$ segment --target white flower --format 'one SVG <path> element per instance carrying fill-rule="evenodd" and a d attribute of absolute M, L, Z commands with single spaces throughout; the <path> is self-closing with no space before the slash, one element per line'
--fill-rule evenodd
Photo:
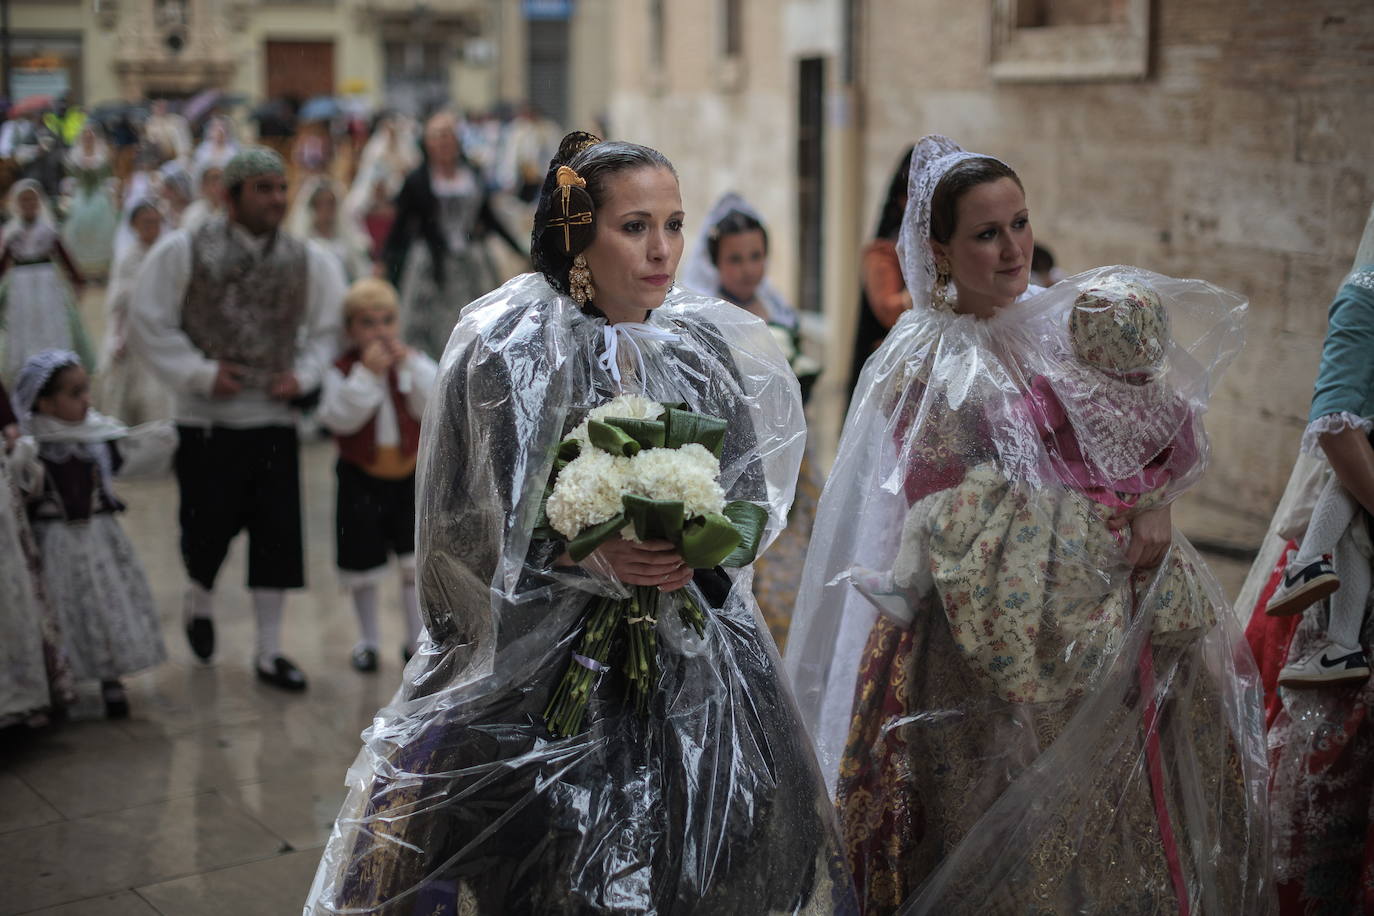
<path fill-rule="evenodd" d="M 568 438 L 579 439 L 584 445 L 589 444 L 588 423 L 593 420 L 602 421 L 608 418 L 618 418 L 656 420 L 662 416 L 664 409 L 661 403 L 633 394 L 624 394 L 590 411 L 585 419 L 569 434 Z"/>
<path fill-rule="evenodd" d="M 693 442 L 678 449 L 657 448 L 643 450 L 629 460 L 630 485 L 637 494 L 651 499 L 683 502 L 685 519 L 720 512 L 725 506 L 725 494 L 718 481 L 720 470 L 718 458 L 702 445 Z"/>
<path fill-rule="evenodd" d="M 546 510 L 550 525 L 566 538 L 573 539 L 587 528 L 605 522 L 622 511 L 622 495 L 630 490 L 630 459 L 614 456 L 598 449 L 588 448 L 562 470 L 547 501 Z"/>

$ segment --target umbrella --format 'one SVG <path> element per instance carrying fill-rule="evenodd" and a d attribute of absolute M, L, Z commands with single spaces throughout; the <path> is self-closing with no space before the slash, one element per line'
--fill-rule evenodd
<path fill-rule="evenodd" d="M 23 99 L 12 106 L 9 111 L 9 117 L 14 118 L 49 110 L 54 107 L 54 98 L 49 95 L 34 95 Z"/>
<path fill-rule="evenodd" d="M 317 96 L 306 102 L 299 112 L 299 119 L 303 121 L 330 120 L 336 118 L 342 114 L 342 107 L 335 98 L 328 96 Z"/>
<path fill-rule="evenodd" d="M 269 136 L 279 137 L 292 135 L 294 131 L 294 121 L 289 107 L 281 100 L 268 100 L 259 105 L 251 112 L 251 118 L 259 123 L 259 135 L 264 137 Z"/>
<path fill-rule="evenodd" d="M 212 88 L 203 91 L 192 97 L 184 104 L 181 112 L 188 122 L 195 122 L 201 120 L 213 110 L 220 102 L 224 93 L 218 89 Z"/>
<path fill-rule="evenodd" d="M 88 113 L 88 118 L 107 128 L 126 118 L 137 119 L 141 114 L 146 120 L 146 110 L 141 104 L 124 101 L 107 101 L 94 106 Z"/>

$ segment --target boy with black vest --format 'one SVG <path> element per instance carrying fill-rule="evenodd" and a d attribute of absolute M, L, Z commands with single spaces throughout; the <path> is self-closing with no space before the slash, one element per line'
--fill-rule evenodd
<path fill-rule="evenodd" d="M 415 479 L 421 420 L 438 372 L 431 357 L 405 346 L 400 340 L 398 299 L 394 288 L 383 280 L 368 278 L 355 282 L 344 299 L 344 325 L 350 347 L 325 374 L 322 397 L 316 416 L 319 423 L 334 434 L 338 444 L 336 522 L 337 559 L 342 584 L 351 592 L 362 635 L 351 656 L 352 665 L 359 671 L 376 671 L 379 644 L 378 609 L 379 581 L 386 572 L 389 554 L 396 554 L 400 570 L 402 603 L 406 624 L 406 642 L 401 653 L 407 661 L 416 650 L 421 631 L 416 584 L 414 548 L 416 495 Z"/>

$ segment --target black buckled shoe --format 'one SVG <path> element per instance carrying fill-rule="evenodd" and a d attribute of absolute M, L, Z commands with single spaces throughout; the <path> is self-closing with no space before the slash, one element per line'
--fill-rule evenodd
<path fill-rule="evenodd" d="M 258 679 L 262 682 L 286 691 L 297 692 L 305 690 L 307 685 L 305 677 L 298 667 L 283 656 L 277 655 L 273 661 L 273 667 L 271 671 L 255 666 Z"/>
<path fill-rule="evenodd" d="M 215 648 L 215 633 L 213 621 L 210 617 L 194 616 L 185 620 L 185 630 L 191 650 L 201 661 L 208 661 L 213 655 Z"/>
<path fill-rule="evenodd" d="M 129 706 L 125 689 L 119 681 L 115 680 L 102 681 L 101 687 L 102 699 L 104 703 L 107 718 L 114 719 L 121 719 L 129 717 Z"/>
<path fill-rule="evenodd" d="M 378 671 L 378 652 L 373 648 L 360 646 L 352 650 L 350 660 L 354 669 L 360 672 L 369 673 Z"/>

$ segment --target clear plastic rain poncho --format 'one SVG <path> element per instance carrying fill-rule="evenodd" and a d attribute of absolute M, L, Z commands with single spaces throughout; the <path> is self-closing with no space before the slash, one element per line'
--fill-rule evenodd
<path fill-rule="evenodd" d="M 1199 478 L 1208 449 L 1201 419 L 1217 378 L 1242 344 L 1243 298 L 1198 280 L 1176 280 L 1132 267 L 1108 267 L 1073 276 L 1046 291 L 1035 288 L 985 321 L 936 307 L 929 230 L 930 197 L 946 170 L 971 157 L 945 138 L 926 138 L 913 159 L 910 201 L 899 245 L 916 307 L 903 316 L 864 370 L 821 503 L 788 647 L 788 670 L 838 803 L 847 850 L 865 913 L 1260 913 L 1268 890 L 1264 803 L 1266 770 L 1254 665 L 1216 583 L 1179 533 L 1159 569 L 1134 573 L 1125 560 L 1131 530 L 1107 524 L 1168 503 Z"/>
<path fill-rule="evenodd" d="M 646 719 L 627 704 L 619 671 L 607 671 L 593 694 L 583 734 L 553 739 L 542 721 L 548 698 L 567 668 L 587 604 L 597 594 L 624 594 L 607 573 L 554 565 L 566 544 L 531 539 L 558 442 L 594 407 L 628 391 L 728 420 L 721 479 L 728 498 L 750 500 L 768 509 L 770 542 L 786 519 L 805 436 L 797 385 L 763 322 L 723 302 L 677 290 L 644 323 L 612 325 L 556 292 L 540 274 L 516 278 L 466 308 L 444 354 L 438 388 L 425 417 L 419 474 L 418 563 L 421 604 L 430 640 L 407 668 L 401 690 L 364 734 L 364 746 L 348 777 L 350 792 L 320 865 L 306 913 L 464 914 L 643 913 L 829 913 L 853 908 L 834 818 L 811 748 L 751 595 L 751 570 L 700 570 L 689 587 L 710 618 L 703 638 L 682 624 L 665 599 L 657 628 L 660 682 Z"/>

